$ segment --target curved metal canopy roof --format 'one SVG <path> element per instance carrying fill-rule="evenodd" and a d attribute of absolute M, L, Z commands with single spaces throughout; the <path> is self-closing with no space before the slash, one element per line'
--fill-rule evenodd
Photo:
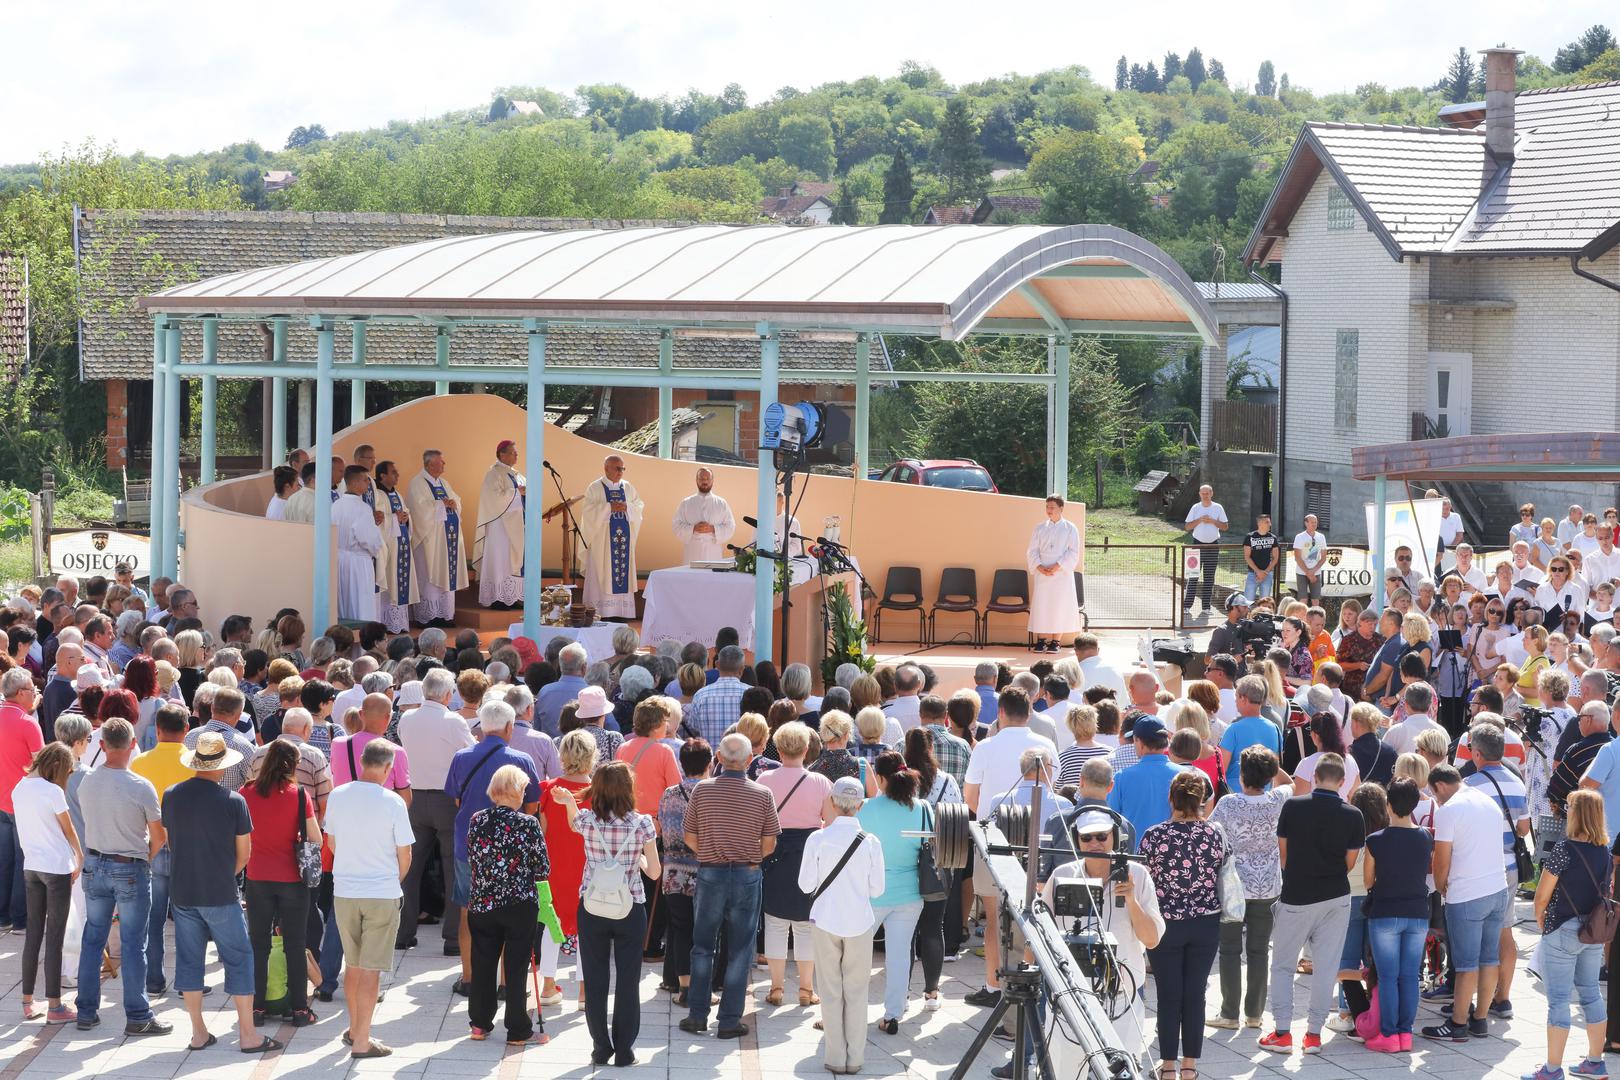
<path fill-rule="evenodd" d="M 959 339 L 972 332 L 1113 332 L 1214 337 L 1215 318 L 1193 283 L 1164 251 L 1137 235 L 1109 226 L 814 227 L 708 226 L 524 232 L 458 237 L 247 271 L 173 288 L 141 301 L 149 311 L 179 316 L 261 317 L 275 315 L 391 316 L 479 321 L 521 318 L 664 325 L 754 325 L 891 330 Z"/>

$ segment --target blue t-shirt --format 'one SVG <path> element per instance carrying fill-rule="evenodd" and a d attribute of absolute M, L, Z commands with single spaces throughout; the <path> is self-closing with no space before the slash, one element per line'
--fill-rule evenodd
<path fill-rule="evenodd" d="M 490 735 L 475 745 L 456 752 L 447 773 L 444 790 L 459 802 L 455 820 L 455 859 L 464 862 L 468 860 L 467 835 L 473 815 L 494 805 L 488 794 L 490 780 L 498 769 L 509 764 L 519 766 L 529 779 L 523 801 L 525 805 L 538 802 L 540 797 L 540 780 L 536 766 L 530 754 L 512 748 L 497 736 Z"/>
<path fill-rule="evenodd" d="M 1169 794 L 1171 783 L 1177 774 L 1194 766 L 1175 765 L 1165 753 L 1148 754 L 1118 774 L 1115 785 L 1108 795 L 1108 804 L 1127 818 L 1136 832 L 1133 850 L 1139 848 L 1140 837 L 1150 828 L 1170 818 Z"/>
<path fill-rule="evenodd" d="M 928 810 L 926 801 L 918 797 L 909 809 L 885 795 L 880 795 L 866 801 L 856 816 L 862 830 L 877 837 L 882 847 L 885 870 L 885 891 L 871 902 L 875 908 L 920 902 L 917 867 L 922 842 L 920 837 L 903 836 L 901 832 L 922 830 Z"/>
<path fill-rule="evenodd" d="M 1263 745 L 1281 758 L 1281 735 L 1274 723 L 1260 715 L 1250 717 L 1241 717 L 1227 728 L 1221 740 L 1221 748 L 1229 754 L 1230 761 L 1226 771 L 1228 789 L 1234 792 L 1242 790 L 1240 780 L 1240 756 L 1243 749 L 1253 745 Z"/>
<path fill-rule="evenodd" d="M 1364 909 L 1367 918 L 1414 918 L 1428 920 L 1430 913 L 1426 878 L 1434 843 L 1427 831 L 1420 828 L 1390 827 L 1367 836 L 1364 845 L 1375 861 L 1375 883 L 1368 896 Z M 1353 872 L 1362 873 L 1359 867 Z"/>
<path fill-rule="evenodd" d="M 1611 845 L 1620 837 L 1620 738 L 1603 746 L 1587 768 L 1586 777 L 1597 782 L 1604 801 L 1606 822 Z"/>

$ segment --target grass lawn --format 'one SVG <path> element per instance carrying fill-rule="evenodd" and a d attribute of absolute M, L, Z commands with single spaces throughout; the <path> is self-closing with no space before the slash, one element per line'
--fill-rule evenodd
<path fill-rule="evenodd" d="M 1178 544 L 1191 542 L 1190 534 L 1179 525 L 1172 524 L 1159 517 L 1139 515 L 1133 509 L 1113 508 L 1093 509 L 1087 506 L 1084 541 L 1088 544 L 1101 544 L 1106 540 L 1113 543 L 1130 544 Z"/>

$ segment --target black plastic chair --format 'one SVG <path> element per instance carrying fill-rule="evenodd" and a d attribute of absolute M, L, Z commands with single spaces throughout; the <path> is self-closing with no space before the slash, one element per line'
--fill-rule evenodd
<path fill-rule="evenodd" d="M 972 613 L 973 617 L 973 643 L 978 644 L 981 638 L 981 614 L 978 609 L 979 602 L 977 588 L 976 572 L 973 568 L 959 567 L 946 567 L 942 572 L 936 599 L 928 612 L 928 634 L 929 644 L 937 643 L 936 628 L 936 616 L 939 611 Z"/>
<path fill-rule="evenodd" d="M 1030 610 L 1030 583 L 1027 569 L 999 569 L 994 572 L 989 598 L 981 617 L 981 645 L 988 644 L 989 615 L 993 613 L 1008 614 L 1028 614 Z M 1026 643 L 1028 635 L 1026 628 Z"/>
<path fill-rule="evenodd" d="M 915 611 L 919 617 L 918 644 L 926 643 L 925 630 L 927 614 L 924 607 L 921 569 L 914 566 L 891 566 L 886 573 L 883 595 L 877 604 L 873 619 L 873 643 L 881 641 L 881 617 L 884 610 Z"/>
<path fill-rule="evenodd" d="M 1086 602 L 1085 597 L 1084 574 L 1079 571 L 1074 571 L 1074 579 L 1077 599 L 1082 626 L 1082 632 L 1089 631 L 1089 616 L 1086 612 L 1085 607 Z"/>

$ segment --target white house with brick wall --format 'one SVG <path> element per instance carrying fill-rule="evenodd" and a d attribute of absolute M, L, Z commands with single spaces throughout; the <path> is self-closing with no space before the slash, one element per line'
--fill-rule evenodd
<path fill-rule="evenodd" d="M 1245 249 L 1246 264 L 1279 264 L 1286 303 L 1281 532 L 1292 533 L 1306 512 L 1318 512 L 1331 538 L 1347 543 L 1366 539 L 1363 503 L 1372 499 L 1371 484 L 1351 479 L 1350 452 L 1354 446 L 1449 435 L 1612 428 L 1620 404 L 1620 82 L 1515 93 L 1513 49 L 1486 51 L 1487 102 L 1443 109 L 1441 128 L 1307 123 Z M 1618 503 L 1614 484 L 1553 483 L 1448 486 L 1477 542 L 1500 548 L 1519 501 L 1534 501 L 1540 514 L 1560 518 L 1571 501 L 1596 510 Z"/>

